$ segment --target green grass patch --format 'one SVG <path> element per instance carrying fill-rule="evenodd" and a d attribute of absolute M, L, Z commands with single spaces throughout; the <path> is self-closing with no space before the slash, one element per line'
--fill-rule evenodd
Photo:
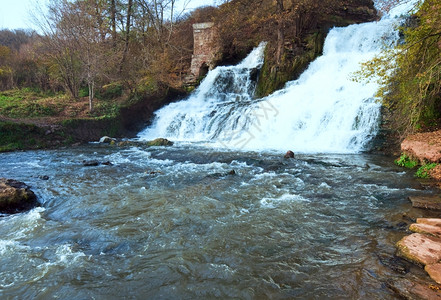
<path fill-rule="evenodd" d="M 66 96 L 56 96 L 52 94 L 40 92 L 40 91 L 27 88 L 28 89 L 12 90 L 0 92 L 0 114 L 7 117 L 16 118 L 29 118 L 53 116 L 59 114 L 63 109 L 66 104 Z"/>

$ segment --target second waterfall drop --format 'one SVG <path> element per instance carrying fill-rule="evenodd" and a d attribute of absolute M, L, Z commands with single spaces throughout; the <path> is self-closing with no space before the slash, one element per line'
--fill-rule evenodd
<path fill-rule="evenodd" d="M 224 148 L 254 150 L 276 149 L 280 150 L 291 149 L 297 152 L 354 153 L 364 150 L 371 139 L 376 135 L 380 114 L 380 106 L 374 96 L 378 88 L 376 82 L 360 83 L 352 81 L 353 73 L 359 70 L 361 63 L 374 57 L 386 45 L 391 45 L 398 40 L 398 33 L 395 29 L 398 14 L 406 12 L 402 9 L 385 17 L 379 21 L 331 29 L 325 41 L 323 55 L 311 63 L 308 68 L 297 80 L 287 83 L 285 88 L 267 97 L 260 99 L 254 99 L 255 81 L 252 76 L 263 63 L 265 43 L 261 43 L 243 62 L 236 66 L 220 67 L 210 71 L 199 87 L 188 99 L 169 105 L 158 111 L 154 123 L 138 135 L 142 140 L 163 137 L 177 141 L 202 142 Z"/>

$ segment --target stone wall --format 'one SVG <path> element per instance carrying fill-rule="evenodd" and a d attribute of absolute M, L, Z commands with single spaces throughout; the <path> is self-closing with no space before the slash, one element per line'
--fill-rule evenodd
<path fill-rule="evenodd" d="M 191 65 L 190 74 L 186 81 L 189 83 L 196 82 L 199 77 L 206 75 L 207 72 L 215 67 L 215 62 L 216 54 L 219 48 L 216 39 L 216 28 L 214 27 L 214 23 L 210 22 L 205 23 L 201 23 L 193 24 L 194 46 Z"/>

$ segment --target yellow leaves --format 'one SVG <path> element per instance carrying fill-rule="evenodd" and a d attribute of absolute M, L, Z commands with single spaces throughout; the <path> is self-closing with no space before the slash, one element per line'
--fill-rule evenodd
<path fill-rule="evenodd" d="M 0 45 L 0 59 L 3 58 L 8 58 L 11 54 L 11 49 L 9 47 Z"/>

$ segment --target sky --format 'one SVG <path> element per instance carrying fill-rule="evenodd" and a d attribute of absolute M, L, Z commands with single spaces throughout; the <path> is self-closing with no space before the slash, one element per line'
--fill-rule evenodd
<path fill-rule="evenodd" d="M 29 29 L 27 28 L 37 29 L 32 21 L 31 12 L 35 11 L 35 7 L 38 6 L 45 7 L 49 0 L 0 0 L 0 29 Z M 182 3 L 190 1 L 186 9 L 193 9 L 200 6 L 213 5 L 220 1 L 217 0 L 179 0 L 179 4 L 184 4 Z"/>

